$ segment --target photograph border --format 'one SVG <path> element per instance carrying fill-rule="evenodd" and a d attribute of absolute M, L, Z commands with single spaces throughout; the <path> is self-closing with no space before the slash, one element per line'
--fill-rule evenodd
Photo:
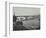
<path fill-rule="evenodd" d="M 30 4 L 18 3 L 9 3 L 9 36 L 10 34 L 10 5 L 13 4 L 17 4 L 28 5 L 33 5 L 44 6 L 43 4 Z M 5 25 L 6 23 L 5 28 L 5 34 L 7 37 L 7 27 L 6 29 L 7 25 L 6 27 L 7 23 L 7 18 L 6 17 L 8 16 L 4 15 L 6 16 L 5 19 L 6 19 L 5 23 L 6 21 Z M 7 5 L 5 11 L 6 11 L 5 14 L 7 13 Z M 6 3 L 5 2 L 5 4 L 6 4 Z"/>

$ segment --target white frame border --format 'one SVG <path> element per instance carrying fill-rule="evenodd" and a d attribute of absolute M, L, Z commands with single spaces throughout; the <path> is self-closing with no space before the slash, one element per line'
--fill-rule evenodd
<path fill-rule="evenodd" d="M 42 14 L 42 17 L 41 18 L 45 17 L 43 15 L 44 9 L 44 5 L 43 4 L 27 4 L 21 3 L 24 5 L 32 5 L 37 6 L 38 5 L 40 9 L 41 7 L 42 11 L 41 9 L 42 13 L 41 11 Z M 11 27 L 9 26 L 7 28 L 10 28 L 6 30 L 8 31 L 7 33 L 8 37 L 9 35 L 12 36 L 13 35 L 13 31 L 10 30 Z M 10 26 L 10 8 L 11 8 L 10 5 L 13 4 L 22 4 L 20 3 L 9 3 L 9 18 L 8 16 L 9 20 L 9 22 L 8 20 Z M 44 30 L 42 25 L 42 31 L 37 31 L 39 30 L 36 31 L 35 29 L 36 32 L 40 32 L 44 31 L 44 33 L 46 28 L 44 28 Z M 31 31 L 30 31 L 31 33 L 33 32 Z M 42 23 L 44 26 L 43 22 Z M 42 19 L 41 20 L 42 22 Z M 17 31 L 16 30 L 16 32 L 17 32 Z"/>

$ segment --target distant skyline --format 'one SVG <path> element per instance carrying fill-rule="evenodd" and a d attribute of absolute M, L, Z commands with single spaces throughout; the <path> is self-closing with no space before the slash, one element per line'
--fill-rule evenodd
<path fill-rule="evenodd" d="M 36 8 L 26 7 L 14 7 L 13 10 L 14 8 L 13 13 L 14 14 L 17 16 L 29 16 L 30 15 L 31 16 L 36 15 L 40 15 L 40 8 Z"/>

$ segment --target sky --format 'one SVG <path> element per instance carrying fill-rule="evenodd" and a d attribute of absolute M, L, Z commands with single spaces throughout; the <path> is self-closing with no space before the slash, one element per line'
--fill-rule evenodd
<path fill-rule="evenodd" d="M 36 8 L 26 7 L 14 7 L 13 10 L 14 8 L 13 13 L 14 14 L 17 16 L 31 16 L 36 15 L 40 15 L 40 8 Z"/>

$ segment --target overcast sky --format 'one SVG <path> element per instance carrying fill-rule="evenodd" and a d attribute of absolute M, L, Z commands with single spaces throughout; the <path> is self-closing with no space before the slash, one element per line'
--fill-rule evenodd
<path fill-rule="evenodd" d="M 35 15 L 39 15 L 40 13 L 40 8 L 36 8 L 26 7 L 14 7 L 13 15 L 15 13 L 16 16 L 24 16 L 31 15 L 29 16 Z"/>

